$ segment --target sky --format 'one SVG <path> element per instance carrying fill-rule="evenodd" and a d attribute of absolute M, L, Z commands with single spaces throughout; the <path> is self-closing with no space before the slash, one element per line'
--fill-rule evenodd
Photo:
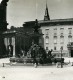
<path fill-rule="evenodd" d="M 46 0 L 9 0 L 7 8 L 7 22 L 9 23 L 8 28 L 10 28 L 12 26 L 18 27 L 22 27 L 23 23 L 29 21 L 33 21 L 37 18 L 39 20 L 43 20 L 44 18 L 45 11 L 46 5 Z M 47 0 L 47 4 L 50 18 L 51 20 L 54 19 L 60 19 L 73 18 L 73 0 Z"/>
<path fill-rule="evenodd" d="M 1 2 L 3 0 L 0 0 L 0 4 Z"/>

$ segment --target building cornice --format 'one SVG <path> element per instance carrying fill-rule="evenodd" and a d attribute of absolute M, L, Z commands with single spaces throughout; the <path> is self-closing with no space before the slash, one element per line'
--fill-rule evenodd
<path fill-rule="evenodd" d="M 70 19 L 55 19 L 46 21 L 42 20 L 39 20 L 39 24 L 42 26 L 48 26 L 46 25 L 50 26 L 54 26 L 57 25 L 55 26 L 62 25 L 73 25 L 73 18 L 68 18 Z"/>
<path fill-rule="evenodd" d="M 58 19 L 48 20 L 44 21 L 46 20 L 38 20 L 38 22 L 40 25 L 41 26 L 53 26 L 66 25 L 73 25 L 73 18 L 69 18 L 67 19 Z M 29 21 L 27 23 L 26 21 L 23 25 L 24 27 L 28 27 L 31 26 L 29 27 L 35 26 L 35 21 Z"/>

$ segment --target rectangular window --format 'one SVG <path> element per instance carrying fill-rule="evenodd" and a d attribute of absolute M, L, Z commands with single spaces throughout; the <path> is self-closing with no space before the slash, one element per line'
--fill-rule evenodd
<path fill-rule="evenodd" d="M 64 34 L 64 28 L 60 28 L 60 36 L 63 36 Z"/>
<path fill-rule="evenodd" d="M 54 36 L 57 36 L 57 33 L 54 33 Z"/>
<path fill-rule="evenodd" d="M 69 34 L 72 34 L 72 28 L 68 28 Z"/>
<path fill-rule="evenodd" d="M 48 35 L 49 35 L 49 29 L 45 29 L 45 34 Z"/>
<path fill-rule="evenodd" d="M 68 42 L 72 42 L 72 37 L 68 37 Z"/>
<path fill-rule="evenodd" d="M 56 46 L 54 46 L 54 50 L 56 50 Z"/>
<path fill-rule="evenodd" d="M 45 38 L 45 43 L 48 44 L 49 44 L 49 37 L 47 35 Z"/>
<path fill-rule="evenodd" d="M 57 37 L 54 37 L 54 44 L 57 44 Z"/>
<path fill-rule="evenodd" d="M 64 37 L 60 37 L 60 43 L 63 44 L 64 42 Z"/>
<path fill-rule="evenodd" d="M 57 36 L 57 28 L 54 28 L 54 36 Z"/>

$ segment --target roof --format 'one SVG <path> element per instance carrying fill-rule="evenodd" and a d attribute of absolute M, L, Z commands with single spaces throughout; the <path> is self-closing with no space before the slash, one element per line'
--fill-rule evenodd
<path fill-rule="evenodd" d="M 41 24 L 41 26 L 48 25 L 48 26 L 53 25 L 51 26 L 60 25 L 73 25 L 73 18 L 69 18 L 67 19 L 56 19 L 44 21 L 45 20 L 39 20 L 39 24 Z"/>
<path fill-rule="evenodd" d="M 69 18 L 65 19 L 58 19 L 48 20 L 44 21 L 46 20 L 38 20 L 38 23 L 42 26 L 46 26 L 46 25 L 50 26 L 53 25 L 51 26 L 60 25 L 73 25 L 73 18 Z M 25 26 L 34 26 L 35 25 L 35 21 L 29 21 L 27 22 L 26 22 L 22 25 Z"/>

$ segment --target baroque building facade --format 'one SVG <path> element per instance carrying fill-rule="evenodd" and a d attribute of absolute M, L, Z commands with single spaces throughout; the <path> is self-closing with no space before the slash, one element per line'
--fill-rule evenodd
<path fill-rule="evenodd" d="M 62 48 L 62 52 L 64 57 L 73 57 L 73 52 L 71 48 L 69 47 L 72 47 L 73 35 L 73 19 L 65 19 L 61 20 L 56 20 L 44 21 L 40 21 L 42 32 L 44 35 L 43 34 L 44 42 L 44 47 L 46 50 L 47 51 L 51 49 L 54 51 L 52 53 L 56 54 L 56 56 L 60 57 L 61 53 L 60 55 L 61 51 L 61 47 Z M 71 46 L 68 46 L 69 43 Z"/>
<path fill-rule="evenodd" d="M 44 47 L 46 51 L 48 51 L 52 49 L 54 51 L 51 53 L 56 55 L 56 57 L 60 57 L 61 55 L 61 49 L 62 51 L 62 56 L 65 57 L 73 57 L 73 18 L 67 19 L 58 19 L 50 20 L 50 17 L 47 15 L 49 15 L 48 10 L 47 4 L 46 3 L 46 8 L 45 13 L 44 20 L 40 20 L 39 23 L 41 24 L 41 28 L 42 32 L 44 35 L 43 34 L 44 42 Z M 46 18 L 48 19 L 45 19 Z"/>

